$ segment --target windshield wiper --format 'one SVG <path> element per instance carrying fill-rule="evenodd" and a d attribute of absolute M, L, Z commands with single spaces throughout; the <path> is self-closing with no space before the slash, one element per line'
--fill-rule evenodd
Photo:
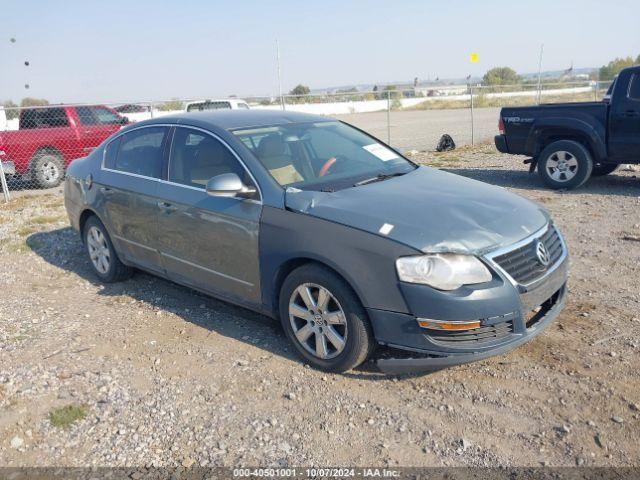
<path fill-rule="evenodd" d="M 404 175 L 407 172 L 394 172 L 396 173 L 383 174 L 379 174 L 374 177 L 363 180 L 358 182 L 353 185 L 355 187 L 364 185 L 376 182 L 385 180 L 390 178 Z"/>

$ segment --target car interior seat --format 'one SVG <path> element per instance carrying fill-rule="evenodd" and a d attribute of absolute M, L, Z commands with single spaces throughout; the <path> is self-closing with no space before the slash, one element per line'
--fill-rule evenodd
<path fill-rule="evenodd" d="M 304 180 L 300 173 L 293 164 L 293 160 L 291 155 L 287 153 L 286 145 L 279 134 L 271 134 L 261 139 L 257 151 L 257 156 L 268 171 L 281 185 L 286 185 Z"/>

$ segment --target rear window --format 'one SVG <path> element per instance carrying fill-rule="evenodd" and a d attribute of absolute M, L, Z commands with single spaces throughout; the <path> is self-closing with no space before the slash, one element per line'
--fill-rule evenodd
<path fill-rule="evenodd" d="M 47 128 L 68 127 L 68 121 L 66 112 L 64 108 L 36 108 L 32 109 L 27 109 L 23 111 L 20 117 L 19 129 L 25 129 Z"/>
<path fill-rule="evenodd" d="M 188 112 L 196 111 L 200 111 L 220 109 L 229 109 L 232 107 L 228 101 L 206 101 L 204 102 L 194 103 L 189 105 L 187 108 Z"/>

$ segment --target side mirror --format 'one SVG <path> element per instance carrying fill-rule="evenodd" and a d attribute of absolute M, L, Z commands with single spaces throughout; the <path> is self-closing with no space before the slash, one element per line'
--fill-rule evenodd
<path fill-rule="evenodd" d="M 233 173 L 225 173 L 212 178 L 207 182 L 206 189 L 207 194 L 214 197 L 230 197 L 253 198 L 256 193 L 256 189 L 245 185 L 237 174 Z"/>
<path fill-rule="evenodd" d="M 122 125 L 128 125 L 130 122 L 127 116 L 122 116 L 119 122 Z"/>

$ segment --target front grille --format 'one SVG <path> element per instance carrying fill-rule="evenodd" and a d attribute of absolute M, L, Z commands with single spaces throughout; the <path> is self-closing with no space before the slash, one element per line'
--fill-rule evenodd
<path fill-rule="evenodd" d="M 559 234 L 554 226 L 550 226 L 544 234 L 523 246 L 506 253 L 498 256 L 492 259 L 517 282 L 521 284 L 526 285 L 536 280 L 544 275 L 548 269 L 554 265 L 561 258 L 563 251 L 563 245 Z M 544 244 L 549 254 L 549 262 L 546 267 L 540 262 L 536 253 L 536 248 L 538 240 Z"/>
<path fill-rule="evenodd" d="M 513 322 L 511 320 L 491 325 L 482 326 L 475 329 L 459 331 L 429 330 L 428 336 L 434 341 L 450 343 L 456 346 L 462 346 L 499 340 L 509 335 L 513 332 Z"/>

